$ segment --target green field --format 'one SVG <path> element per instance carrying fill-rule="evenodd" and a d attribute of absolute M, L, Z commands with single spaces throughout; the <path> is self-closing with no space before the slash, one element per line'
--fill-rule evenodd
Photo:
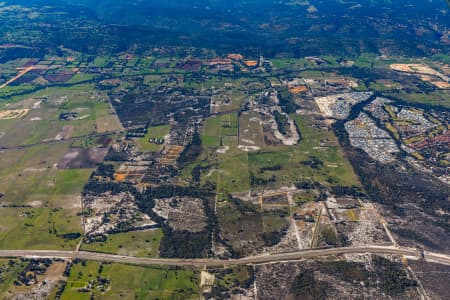
<path fill-rule="evenodd" d="M 427 94 L 423 93 L 393 93 L 389 94 L 389 96 L 400 100 L 414 104 L 424 104 L 434 106 L 442 106 L 450 109 L 450 91 L 435 91 Z"/>
<path fill-rule="evenodd" d="M 157 152 L 161 150 L 162 146 L 157 144 L 151 143 L 150 144 L 149 139 L 153 138 L 160 139 L 164 139 L 167 134 L 169 134 L 170 130 L 170 125 L 164 125 L 160 126 L 152 127 L 148 128 L 148 132 L 145 137 L 142 138 L 137 140 L 140 150 L 144 151 L 145 152 Z"/>
<path fill-rule="evenodd" d="M 258 152 L 249 153 L 249 169 L 255 177 L 268 181 L 263 185 L 253 187 L 257 189 L 265 189 L 268 185 L 274 188 L 283 185 L 290 185 L 300 180 L 309 180 L 321 182 L 322 184 L 329 185 L 339 184 L 345 186 L 359 185 L 357 178 L 339 146 L 336 138 L 332 132 L 310 126 L 312 122 L 310 116 L 291 115 L 299 127 L 302 137 L 302 141 L 296 146 L 285 146 L 267 147 L 263 150 Z M 314 169 L 302 163 L 311 159 L 311 157 L 318 159 L 324 164 L 320 168 Z M 278 170 L 270 170 L 275 166 L 282 167 Z"/>
<path fill-rule="evenodd" d="M 215 182 L 220 200 L 225 194 L 271 188 L 275 189 L 284 186 L 288 186 L 304 180 L 317 181 L 327 186 L 339 185 L 346 186 L 358 186 L 359 182 L 351 166 L 346 159 L 338 143 L 337 139 L 331 131 L 314 127 L 311 116 L 291 115 L 302 134 L 302 139 L 297 146 L 265 146 L 261 150 L 253 152 L 245 152 L 238 149 L 237 132 L 235 114 L 226 114 L 208 118 L 202 132 L 203 152 L 194 163 L 183 170 L 182 177 L 188 180 L 194 167 L 199 164 L 203 169 L 200 183 L 204 184 L 208 181 Z M 321 164 L 319 168 L 313 168 L 307 164 L 312 160 L 318 160 Z"/>
<path fill-rule="evenodd" d="M 159 75 L 146 75 L 144 78 L 144 84 L 145 84 L 150 87 L 155 88 L 162 84 L 161 83 L 161 82 L 164 77 Z"/>
<path fill-rule="evenodd" d="M 117 254 L 144 257 L 158 257 L 160 241 L 163 235 L 162 231 L 158 229 L 159 230 L 154 230 L 131 232 L 112 234 L 108 235 L 106 242 L 96 242 L 82 245 L 82 250 Z"/>
<path fill-rule="evenodd" d="M 59 169 L 58 164 L 73 146 L 96 147 L 98 143 L 87 137 L 71 141 L 71 137 L 84 136 L 94 133 L 121 129 L 120 124 L 110 104 L 104 101 L 105 94 L 101 91 L 93 92 L 95 88 L 94 84 L 81 84 L 68 87 L 50 87 L 31 94 L 8 98 L 8 106 L 3 105 L 2 109 L 31 109 L 22 119 L 0 120 L 0 131 L 5 133 L 1 140 L 1 146 L 8 148 L 0 154 L 0 185 L 1 201 L 3 205 L 0 209 L 0 249 L 74 249 L 79 239 L 76 234 L 81 234 L 80 203 L 80 194 L 94 169 Z M 78 112 L 78 120 L 64 121 L 60 120 L 60 114 L 65 112 Z M 68 239 L 67 234 L 73 234 L 73 239 Z M 83 81 L 88 78 L 78 78 Z M 29 146 L 16 148 L 25 145 Z"/>
<path fill-rule="evenodd" d="M 67 139 L 72 137 L 83 136 L 94 133 L 111 131 L 121 129 L 121 126 L 113 110 L 107 102 L 98 101 L 90 92 L 93 88 L 93 85 L 86 84 L 84 85 L 78 85 L 68 88 L 49 88 L 29 95 L 25 98 L 9 99 L 10 104 L 15 102 L 13 107 L 18 108 L 31 109 L 29 113 L 24 117 L 20 119 L 6 120 L 0 120 L 0 131 L 5 133 L 1 141 L 3 147 L 12 147 L 20 145 L 28 145 L 55 139 L 58 137 Z M 59 119 L 60 113 L 74 112 L 78 113 L 78 120 L 64 121 Z M 33 107 L 39 100 L 41 96 L 48 99 L 42 103 L 37 107 Z"/>
<path fill-rule="evenodd" d="M 202 143 L 204 147 L 212 148 L 215 147 L 220 147 L 221 131 L 222 127 L 221 129 L 222 118 L 220 117 L 211 117 L 206 120 L 206 123 L 202 137 Z"/>
<path fill-rule="evenodd" d="M 60 170 L 53 167 L 69 149 L 69 145 L 65 143 L 41 145 L 14 151 L 4 151 L 0 157 L 0 190 L 4 195 L 1 200 L 3 204 L 10 207 L 0 207 L 0 248 L 19 249 L 74 249 L 77 240 L 66 240 L 60 235 L 70 233 L 81 233 L 81 218 L 76 214 L 80 212 L 80 201 L 79 196 L 93 169 L 68 169 Z M 26 206 L 19 208 L 15 206 Z"/>
<path fill-rule="evenodd" d="M 79 239 L 68 239 L 60 235 L 66 234 L 82 232 L 81 221 L 76 211 L 67 209 L 52 209 L 47 207 L 39 208 L 8 208 L 2 207 L 0 210 L 0 225 L 2 229 L 0 233 L 0 249 L 55 249 L 74 250 Z"/>
<path fill-rule="evenodd" d="M 218 194 L 223 194 L 235 192 L 245 191 L 249 189 L 248 174 L 248 164 L 247 153 L 237 149 L 238 143 L 237 137 L 238 133 L 238 122 L 236 113 L 231 113 L 209 118 L 206 123 L 202 137 L 202 143 L 204 148 L 204 152 L 199 160 L 206 160 L 206 163 L 213 163 L 218 165 L 218 169 L 213 174 L 209 174 L 209 179 L 215 180 Z"/>
<path fill-rule="evenodd" d="M 217 192 L 220 194 L 248 191 L 250 189 L 248 167 L 248 154 L 238 149 L 237 137 L 234 136 L 230 137 L 223 137 L 223 142 L 224 146 L 229 148 L 225 154 L 218 154 L 219 165 L 219 169 L 217 177 Z"/>
<path fill-rule="evenodd" d="M 95 295 L 95 299 L 127 299 L 131 300 L 138 299 L 198 299 L 199 282 L 198 273 L 196 272 L 178 269 L 173 270 L 162 267 L 144 267 L 119 264 L 104 264 L 88 261 L 89 262 L 78 263 L 73 265 L 67 285 L 61 298 L 63 300 L 91 299 L 92 295 Z M 89 283 L 92 283 L 92 288 L 86 292 L 79 292 L 80 288 L 87 287 Z M 99 284 L 99 276 L 103 279 L 107 279 L 110 282 L 104 285 Z"/>
<path fill-rule="evenodd" d="M 371 53 L 364 53 L 354 60 L 354 66 L 361 68 L 371 68 L 390 69 L 390 65 L 392 64 L 399 63 L 411 63 L 418 62 L 410 58 L 403 57 L 381 58 L 375 54 Z"/>
<path fill-rule="evenodd" d="M 275 68 L 279 69 L 298 70 L 304 69 L 310 67 L 317 67 L 316 65 L 305 59 L 299 58 L 274 58 L 276 59 L 271 59 L 271 61 L 274 67 Z"/>
<path fill-rule="evenodd" d="M 13 205 L 29 205 L 34 201 L 40 201 L 43 203 L 51 203 L 57 207 L 65 205 L 67 196 L 78 196 L 89 177 L 93 169 L 68 169 L 60 170 L 54 167 L 70 149 L 68 143 L 60 143 L 56 144 L 40 145 L 14 151 L 4 151 L 0 157 L 0 189 L 4 196 L 1 202 Z"/>
<path fill-rule="evenodd" d="M 24 269 L 25 265 L 24 263 L 16 259 L 0 259 L 0 272 L 1 276 L 0 285 L 0 299 L 7 299 L 7 294 L 8 290 L 13 287 L 13 283 L 19 273 Z"/>

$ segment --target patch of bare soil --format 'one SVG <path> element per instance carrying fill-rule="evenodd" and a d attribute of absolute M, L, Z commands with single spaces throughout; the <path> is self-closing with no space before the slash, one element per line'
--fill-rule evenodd
<path fill-rule="evenodd" d="M 61 131 L 55 138 L 55 140 L 66 140 L 70 138 L 71 137 L 74 130 L 74 126 L 70 125 L 64 125 Z"/>
<path fill-rule="evenodd" d="M 199 232 L 203 231 L 207 224 L 207 218 L 205 214 L 203 200 L 197 198 L 181 197 L 172 197 L 174 198 L 159 199 L 155 201 L 155 206 L 153 210 L 160 216 L 167 220 L 168 224 L 172 229 L 180 231 L 187 230 L 191 232 Z"/>
<path fill-rule="evenodd" d="M 86 149 L 71 149 L 70 152 L 66 153 L 62 159 L 58 164 L 58 168 L 63 169 L 91 168 L 94 168 L 98 163 L 102 162 L 108 151 L 108 148 L 96 148 Z"/>

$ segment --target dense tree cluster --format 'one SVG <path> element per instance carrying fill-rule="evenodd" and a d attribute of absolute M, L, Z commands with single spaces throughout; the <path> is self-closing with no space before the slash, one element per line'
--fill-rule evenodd
<path fill-rule="evenodd" d="M 284 112 L 288 114 L 295 113 L 298 108 L 298 106 L 295 102 L 293 95 L 290 92 L 287 87 L 280 87 L 278 90 L 278 97 L 280 106 Z"/>
<path fill-rule="evenodd" d="M 275 111 L 273 115 L 279 131 L 281 134 L 286 135 L 289 133 L 289 129 L 290 125 L 288 121 L 288 119 L 285 115 L 280 113 L 277 111 Z"/>
<path fill-rule="evenodd" d="M 213 194 L 208 189 L 193 187 L 186 187 L 171 185 L 161 185 L 161 186 L 150 188 L 141 193 L 135 193 L 136 202 L 141 211 L 149 215 L 152 219 L 160 224 L 164 233 L 160 246 L 160 257 L 171 257 L 194 258 L 206 257 L 210 255 L 212 239 L 212 233 L 218 233 L 217 222 L 213 211 L 211 207 L 211 201 Z M 204 203 L 205 213 L 208 219 L 208 223 L 206 229 L 200 232 L 179 231 L 171 229 L 166 221 L 153 211 L 156 199 L 172 198 L 176 196 L 183 197 L 191 197 L 203 199 Z"/>
<path fill-rule="evenodd" d="M 327 283 L 319 281 L 315 279 L 312 271 L 308 270 L 302 272 L 296 276 L 294 283 L 291 288 L 292 293 L 296 299 L 305 300 L 319 300 L 326 299 L 326 293 Z"/>
<path fill-rule="evenodd" d="M 200 154 L 202 150 L 202 143 L 201 138 L 198 132 L 196 132 L 193 137 L 192 142 L 187 146 L 185 148 L 180 155 L 177 161 L 177 162 L 180 166 L 184 166 L 194 161 Z"/>
<path fill-rule="evenodd" d="M 378 276 L 379 276 L 382 289 L 391 295 L 395 295 L 405 291 L 408 288 L 417 286 L 417 282 L 414 280 L 408 278 L 408 274 L 406 273 L 402 264 L 397 262 L 393 262 L 385 258 L 378 256 L 374 257 L 374 265 Z"/>

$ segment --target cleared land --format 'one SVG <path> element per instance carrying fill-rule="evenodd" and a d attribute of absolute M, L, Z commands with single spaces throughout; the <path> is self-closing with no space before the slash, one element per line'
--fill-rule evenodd
<path fill-rule="evenodd" d="M 139 257 L 158 257 L 159 251 L 159 245 L 163 235 L 162 231 L 158 229 L 159 230 L 151 230 L 132 232 L 120 233 L 108 235 L 106 241 L 102 242 L 95 242 L 88 244 L 83 244 L 81 248 L 82 250 L 108 253 L 124 255 L 129 255 Z"/>
<path fill-rule="evenodd" d="M 21 145 L 27 145 L 55 140 L 67 139 L 72 137 L 83 136 L 95 133 L 101 133 L 120 130 L 122 128 L 118 121 L 114 111 L 108 103 L 101 100 L 102 96 L 89 91 L 93 89 L 93 85 L 79 85 L 68 88 L 49 88 L 44 91 L 36 92 L 24 99 L 13 100 L 15 111 L 26 112 L 14 118 L 2 119 L 0 116 L 0 131 L 6 133 L 2 139 L 1 146 L 6 147 L 13 147 Z M 77 117 L 62 120 L 61 116 L 66 113 L 70 113 Z M 68 135 L 65 128 L 73 128 Z"/>
<path fill-rule="evenodd" d="M 170 129 L 170 125 L 161 125 L 163 126 L 152 127 L 148 128 L 148 132 L 145 137 L 142 138 L 138 140 L 138 144 L 140 149 L 145 152 L 157 152 L 161 150 L 162 146 L 162 144 L 158 144 L 154 142 L 150 142 L 151 138 L 152 139 L 164 140 L 169 133 Z"/>
<path fill-rule="evenodd" d="M 17 109 L 15 110 L 8 110 L 0 111 L 0 119 L 4 120 L 13 119 L 20 119 L 27 115 L 27 113 L 31 110 L 27 109 Z"/>
<path fill-rule="evenodd" d="M 119 264 L 105 264 L 89 261 L 85 263 L 78 263 L 73 266 L 68 280 L 67 285 L 61 298 L 62 300 L 83 299 L 90 299 L 94 293 L 96 299 L 191 299 L 197 296 L 199 285 L 199 274 L 193 271 L 179 270 L 173 270 L 162 267 L 144 267 Z M 91 288 L 84 292 L 80 290 L 90 285 L 91 282 Z"/>
<path fill-rule="evenodd" d="M 256 184 L 255 188 L 260 189 L 267 188 L 267 180 L 270 187 L 288 186 L 300 180 L 307 180 L 318 181 L 325 185 L 333 185 L 337 184 L 345 186 L 359 185 L 358 180 L 351 166 L 345 158 L 336 138 L 331 131 L 311 126 L 315 123 L 312 116 L 292 115 L 302 135 L 302 139 L 298 145 L 289 147 L 285 146 L 267 147 L 262 151 L 253 153 L 249 153 L 249 169 L 255 177 L 263 179 L 264 184 L 260 186 Z"/>
<path fill-rule="evenodd" d="M 250 190 L 276 189 L 282 186 L 289 186 L 303 180 L 317 181 L 327 186 L 339 185 L 346 186 L 360 185 L 352 168 L 346 159 L 332 131 L 323 128 L 311 115 L 291 115 L 301 133 L 302 138 L 298 145 L 292 146 L 277 145 L 273 146 L 266 145 L 260 150 L 249 152 L 239 149 L 237 131 L 237 121 L 235 113 L 208 118 L 202 132 L 202 153 L 193 164 L 183 170 L 183 177 L 190 179 L 194 166 L 201 168 L 199 180 L 203 184 L 209 181 L 216 183 L 219 199 L 228 193 L 245 192 Z M 249 121 L 256 116 L 248 115 L 241 116 L 240 125 L 240 139 L 248 142 L 246 137 L 258 140 L 262 147 L 263 142 L 259 123 Z"/>
<path fill-rule="evenodd" d="M 263 130 L 261 125 L 262 121 L 256 112 L 247 112 L 241 114 L 240 118 L 239 129 L 239 148 L 245 151 L 253 151 L 262 149 L 265 146 Z"/>
<path fill-rule="evenodd" d="M 238 149 L 238 123 L 236 114 L 226 114 L 221 116 L 208 119 L 202 140 L 207 152 L 217 159 L 218 169 L 216 172 L 217 192 L 220 194 L 241 191 L 249 190 L 247 154 Z"/>

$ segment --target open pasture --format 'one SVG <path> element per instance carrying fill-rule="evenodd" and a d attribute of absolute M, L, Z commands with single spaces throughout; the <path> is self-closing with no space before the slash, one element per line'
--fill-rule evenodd
<path fill-rule="evenodd" d="M 81 233 L 81 218 L 77 215 L 81 211 L 80 200 L 80 194 L 93 169 L 73 169 L 61 170 L 55 167 L 69 149 L 69 143 L 59 143 L 55 144 L 40 145 L 13 151 L 3 151 L 0 156 L 0 191 L 3 195 L 0 201 L 2 205 L 0 209 L 0 239 L 2 248 L 18 249 L 41 248 L 71 249 L 76 243 L 79 237 L 73 236 L 74 240 L 68 239 L 63 235 L 73 233 Z"/>
<path fill-rule="evenodd" d="M 261 120 L 257 112 L 245 112 L 240 115 L 239 126 L 239 149 L 246 151 L 254 151 L 262 149 L 265 146 L 263 130 L 261 124 Z"/>
<path fill-rule="evenodd" d="M 162 149 L 162 144 L 156 142 L 155 140 L 158 140 L 163 141 L 169 133 L 170 131 L 170 125 L 161 125 L 163 126 L 150 127 L 148 130 L 147 134 L 142 138 L 138 140 L 138 144 L 141 151 L 148 152 L 158 152 Z"/>
<path fill-rule="evenodd" d="M 249 153 L 249 170 L 254 176 L 252 188 L 258 189 L 267 188 L 267 185 L 274 188 L 282 186 L 288 186 L 293 184 L 298 181 L 305 180 L 318 181 L 325 185 L 338 185 L 350 186 L 359 184 L 357 178 L 339 146 L 336 138 L 332 132 L 325 129 L 321 129 L 316 126 L 313 127 L 314 121 L 311 116 L 293 115 L 292 117 L 295 121 L 302 135 L 302 139 L 298 145 L 294 146 L 283 146 L 267 147 L 261 151 Z"/>
<path fill-rule="evenodd" d="M 96 299 L 127 299 L 131 300 L 138 299 L 195 299 L 198 297 L 199 281 L 199 275 L 197 272 L 180 269 L 171 269 L 163 267 L 145 267 L 120 264 L 104 264 L 89 261 L 77 263 L 73 265 L 67 285 L 61 298 L 62 300 L 83 299 L 90 299 L 94 293 Z M 92 280 L 94 284 L 88 292 L 81 292 L 80 288 L 87 287 Z M 107 283 L 100 284 L 98 278 L 105 278 Z"/>
<path fill-rule="evenodd" d="M 25 115 L 22 114 L 20 118 L 10 119 L 0 119 L 0 131 L 5 133 L 0 145 L 4 147 L 13 147 L 21 145 L 27 145 L 57 140 L 65 140 L 75 137 L 84 136 L 95 133 L 103 133 L 122 129 L 114 110 L 108 103 L 103 101 L 103 96 L 89 91 L 93 87 L 90 85 L 81 85 L 68 88 L 49 88 L 44 91 L 40 91 L 28 96 L 27 98 L 11 102 L 9 106 L 15 106 L 18 110 L 29 112 Z M 63 118 L 64 114 L 70 114 L 71 118 Z M 69 132 L 66 129 L 71 128 Z"/>
<path fill-rule="evenodd" d="M 93 242 L 89 244 L 83 244 L 81 249 L 87 251 L 103 252 L 124 255 L 128 255 L 142 257 L 158 257 L 160 241 L 163 235 L 162 230 L 158 229 L 154 230 L 148 230 L 133 232 L 127 232 L 107 235 L 107 241 L 101 242 Z"/>

